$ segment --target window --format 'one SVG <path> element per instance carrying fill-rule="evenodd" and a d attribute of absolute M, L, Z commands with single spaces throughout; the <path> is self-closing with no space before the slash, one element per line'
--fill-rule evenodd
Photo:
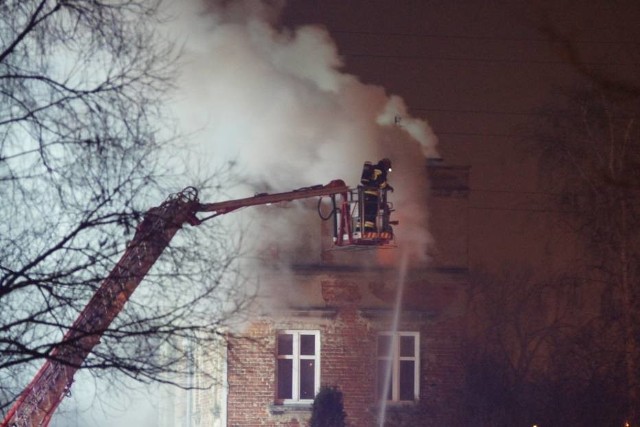
<path fill-rule="evenodd" d="M 320 337 L 318 331 L 280 331 L 277 337 L 277 387 L 276 398 L 279 403 L 311 403 L 319 390 L 320 378 Z"/>
<path fill-rule="evenodd" d="M 388 401 L 416 401 L 419 397 L 419 374 L 420 370 L 419 363 L 419 332 L 385 332 L 378 335 L 377 356 L 378 369 L 377 382 L 377 393 L 379 400 L 385 396 Z"/>

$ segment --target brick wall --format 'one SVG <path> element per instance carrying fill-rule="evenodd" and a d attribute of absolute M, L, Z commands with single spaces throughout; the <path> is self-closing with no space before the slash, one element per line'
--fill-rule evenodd
<path fill-rule="evenodd" d="M 292 426 L 297 424 L 279 424 L 269 423 L 269 405 L 274 402 L 275 366 L 274 358 L 275 336 L 272 326 L 266 322 L 254 322 L 240 339 L 230 338 L 228 353 L 228 399 L 227 414 L 228 426 L 271 426 L 275 425 Z"/>
<path fill-rule="evenodd" d="M 306 426 L 311 410 L 293 411 L 274 405 L 276 369 L 275 358 L 276 335 L 278 330 L 287 329 L 319 330 L 321 342 L 321 384 L 336 385 L 344 392 L 345 409 L 349 426 L 366 427 L 376 426 L 379 409 L 375 400 L 376 374 L 376 343 L 378 332 L 389 331 L 391 314 L 388 305 L 369 309 L 362 305 L 367 296 L 366 289 L 373 289 L 382 294 L 376 286 L 365 286 L 352 279 L 338 278 L 334 280 L 318 280 L 314 285 L 321 287 L 325 305 L 323 309 L 330 308 L 331 315 L 320 315 L 311 310 L 305 315 L 305 310 L 275 315 L 253 323 L 246 331 L 243 338 L 236 338 L 231 341 L 229 352 L 228 378 L 229 382 L 228 423 L 229 427 L 254 426 Z M 390 407 L 389 419 L 397 425 L 454 426 L 457 409 L 455 393 L 461 377 L 457 340 L 460 323 L 456 304 L 458 300 L 450 289 L 456 286 L 429 285 L 416 281 L 408 286 L 400 330 L 420 332 L 421 342 L 420 405 Z M 438 309 L 421 310 L 415 305 L 422 305 L 417 295 L 427 295 L 430 305 L 439 305 Z"/>

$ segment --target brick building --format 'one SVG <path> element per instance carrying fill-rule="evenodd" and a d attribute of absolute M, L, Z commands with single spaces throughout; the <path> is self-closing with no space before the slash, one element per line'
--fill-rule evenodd
<path fill-rule="evenodd" d="M 256 316 L 244 332 L 244 337 L 229 342 L 227 362 L 226 424 L 231 427 L 250 426 L 305 426 L 310 414 L 313 397 L 321 385 L 338 386 L 343 393 L 349 426 L 364 427 L 379 425 L 382 391 L 388 385 L 384 416 L 390 425 L 455 425 L 457 387 L 461 378 L 458 343 L 464 310 L 464 292 L 467 281 L 466 231 L 467 185 L 468 168 L 446 166 L 436 161 L 428 166 L 431 190 L 429 197 L 430 226 L 436 245 L 429 262 L 411 263 L 403 273 L 397 266 L 400 260 L 380 265 L 356 261 L 362 257 L 378 256 L 365 251 L 351 252 L 331 251 L 324 245 L 319 259 L 294 263 L 289 269 L 266 273 L 262 279 L 268 288 L 283 290 L 276 297 L 277 305 Z M 394 323 L 396 299 L 399 290 L 403 296 L 398 316 Z M 384 256 L 398 257 L 397 248 L 393 254 Z M 388 366 L 389 380 L 385 380 Z"/>

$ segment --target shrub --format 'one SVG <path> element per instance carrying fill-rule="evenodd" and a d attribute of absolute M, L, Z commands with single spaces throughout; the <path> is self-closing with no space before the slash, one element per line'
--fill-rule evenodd
<path fill-rule="evenodd" d="M 335 386 L 322 386 L 319 392 L 315 397 L 312 408 L 312 414 L 309 425 L 311 427 L 346 427 L 346 414 L 344 410 L 343 399 L 343 393 Z"/>

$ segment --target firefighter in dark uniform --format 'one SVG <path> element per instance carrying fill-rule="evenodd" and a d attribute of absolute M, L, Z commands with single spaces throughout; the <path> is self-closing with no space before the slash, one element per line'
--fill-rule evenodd
<path fill-rule="evenodd" d="M 365 233 L 376 232 L 376 219 L 380 205 L 380 196 L 381 190 L 388 190 L 393 191 L 393 187 L 390 186 L 387 181 L 387 176 L 391 169 L 391 162 L 389 158 L 384 158 L 375 165 L 371 165 L 370 163 L 366 163 L 362 175 L 361 182 L 364 187 L 363 191 L 364 195 L 364 221 Z"/>

